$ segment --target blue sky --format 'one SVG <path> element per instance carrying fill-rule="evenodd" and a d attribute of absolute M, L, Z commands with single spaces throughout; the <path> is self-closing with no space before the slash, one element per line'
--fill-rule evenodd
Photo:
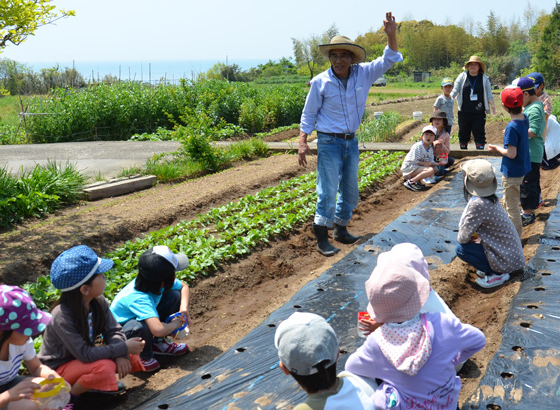
<path fill-rule="evenodd" d="M 392 11 L 398 20 L 428 19 L 438 24 L 485 23 L 491 10 L 506 24 L 519 19 L 523 24 L 529 2 L 525 0 L 470 0 L 466 2 L 399 0 L 388 10 L 379 7 L 379 1 L 344 2 L 329 0 L 317 1 L 285 0 L 272 2 L 267 0 L 210 0 L 202 1 L 168 0 L 151 1 L 143 0 L 103 0 L 87 1 L 55 0 L 54 4 L 59 8 L 76 10 L 76 16 L 39 29 L 35 35 L 19 46 L 8 46 L 0 56 L 24 63 L 42 62 L 95 61 L 126 61 L 195 60 L 210 59 L 235 61 L 239 59 L 276 59 L 293 56 L 291 38 L 304 38 L 324 32 L 333 22 L 341 33 L 353 38 L 370 30 L 380 28 L 386 11 Z M 555 5 L 555 0 L 531 1 L 532 11 L 550 13 Z"/>

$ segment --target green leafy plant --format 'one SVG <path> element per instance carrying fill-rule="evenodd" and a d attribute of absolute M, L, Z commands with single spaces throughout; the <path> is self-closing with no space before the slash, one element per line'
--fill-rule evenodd
<path fill-rule="evenodd" d="M 152 233 L 134 241 L 129 241 L 106 256 L 115 262 L 115 267 L 107 273 L 106 297 L 111 300 L 119 290 L 135 277 L 138 258 L 148 248 L 157 244 L 169 246 L 173 251 L 185 253 L 189 258 L 190 264 L 188 269 L 180 273 L 180 279 L 190 281 L 213 272 L 222 264 L 248 254 L 257 246 L 288 232 L 312 218 L 315 212 L 316 200 L 316 172 L 282 181 L 279 185 L 267 188 L 253 195 L 248 195 L 236 201 L 214 208 L 190 221 L 184 221 Z M 362 154 L 360 159 L 359 180 L 359 187 L 362 192 L 369 190 L 378 182 L 399 168 L 404 153 L 377 152 Z M 27 285 L 35 294 L 40 295 L 36 299 L 38 305 L 42 307 L 50 306 L 57 295 L 45 278 L 41 278 L 34 284 Z"/>
<path fill-rule="evenodd" d="M 360 142 L 386 142 L 390 141 L 396 137 L 396 129 L 401 120 L 400 115 L 395 112 L 390 112 L 386 113 L 383 113 L 379 119 L 368 119 L 362 122 L 357 132 L 357 137 Z"/>

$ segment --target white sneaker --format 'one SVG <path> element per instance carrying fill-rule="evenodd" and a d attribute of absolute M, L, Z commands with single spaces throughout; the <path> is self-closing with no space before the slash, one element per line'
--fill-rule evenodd
<path fill-rule="evenodd" d="M 477 276 L 484 279 L 486 275 L 485 272 L 478 270 L 477 269 L 476 274 Z"/>
<path fill-rule="evenodd" d="M 430 176 L 432 177 L 424 178 L 423 181 L 424 183 L 431 184 L 435 184 L 437 181 L 435 177 L 434 176 Z"/>
<path fill-rule="evenodd" d="M 491 288 L 499 286 L 506 282 L 506 281 L 510 279 L 510 275 L 506 273 L 506 274 L 486 276 L 488 275 L 486 275 L 484 279 L 480 278 L 476 279 L 476 283 L 483 288 Z"/>

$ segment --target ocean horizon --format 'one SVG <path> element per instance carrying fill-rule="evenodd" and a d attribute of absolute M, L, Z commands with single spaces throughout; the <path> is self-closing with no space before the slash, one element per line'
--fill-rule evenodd
<path fill-rule="evenodd" d="M 196 79 L 197 75 L 206 72 L 218 62 L 225 64 L 226 60 L 200 59 L 202 60 L 173 60 L 147 61 L 85 61 L 33 62 L 25 63 L 27 67 L 37 72 L 42 69 L 58 67 L 62 69 L 66 67 L 76 69 L 86 81 L 101 80 L 108 74 L 124 81 L 128 80 L 155 83 L 163 82 L 178 83 L 180 78 L 191 79 Z M 270 59 L 231 59 L 226 61 L 229 65 L 237 64 L 244 71 L 270 61 Z"/>

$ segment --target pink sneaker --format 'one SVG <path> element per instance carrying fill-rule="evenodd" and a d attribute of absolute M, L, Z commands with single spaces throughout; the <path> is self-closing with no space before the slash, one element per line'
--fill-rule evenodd
<path fill-rule="evenodd" d="M 160 364 L 159 363 L 156 359 L 152 358 L 147 360 L 141 359 L 140 360 L 142 365 L 143 365 L 145 373 L 146 372 L 153 372 L 159 369 L 160 368 Z"/>
<path fill-rule="evenodd" d="M 154 342 L 152 348 L 155 355 L 164 355 L 177 356 L 185 354 L 189 351 L 189 347 L 184 343 L 176 343 L 165 338 L 164 338 L 162 342 L 158 343 Z"/>

